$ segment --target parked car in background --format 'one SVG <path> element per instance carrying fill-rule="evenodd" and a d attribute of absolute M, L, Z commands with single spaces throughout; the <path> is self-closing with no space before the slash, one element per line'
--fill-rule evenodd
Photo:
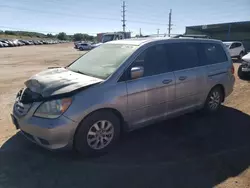
<path fill-rule="evenodd" d="M 70 41 L 66 41 L 50 40 L 31 40 L 17 39 L 11 40 L 13 39 L 0 39 L 1 45 L 0 43 L 0 47 L 12 47 L 16 46 L 33 45 L 40 45 L 51 44 L 55 44 L 68 42 Z"/>
<path fill-rule="evenodd" d="M 16 46 L 21 46 L 21 43 L 16 39 L 11 41 L 14 42 L 12 43 Z"/>
<path fill-rule="evenodd" d="M 250 80 L 250 53 L 246 54 L 246 55 L 242 57 L 242 64 L 239 66 L 238 71 L 238 75 L 240 79 L 245 79 Z"/>
<path fill-rule="evenodd" d="M 18 40 L 21 42 L 25 45 L 29 45 L 29 42 L 25 40 Z"/>
<path fill-rule="evenodd" d="M 232 59 L 221 41 L 206 39 L 182 39 L 148 38 L 146 39 L 139 39 L 119 40 L 105 43 L 87 53 L 65 68 L 55 68 L 44 71 L 35 75 L 25 82 L 25 89 L 20 90 L 16 97 L 11 117 L 16 128 L 21 130 L 25 137 L 43 147 L 50 149 L 57 149 L 67 147 L 71 147 L 86 156 L 99 155 L 108 151 L 116 143 L 122 130 L 131 131 L 153 123 L 200 109 L 208 113 L 213 113 L 218 111 L 225 98 L 230 95 L 233 90 L 235 80 Z"/>
<path fill-rule="evenodd" d="M 39 45 L 39 42 L 34 40 L 32 41 L 34 45 Z"/>
<path fill-rule="evenodd" d="M 74 42 L 74 48 L 77 49 L 78 49 L 78 45 L 80 45 L 80 44 L 85 42 L 82 41 L 78 41 Z"/>
<path fill-rule="evenodd" d="M 9 44 L 2 40 L 0 40 L 1 46 L 4 47 L 8 47 L 9 45 Z"/>
<path fill-rule="evenodd" d="M 0 39 L 0 42 L 4 43 L 8 45 L 8 47 L 13 47 L 15 45 L 9 41 L 5 39 Z"/>
<path fill-rule="evenodd" d="M 92 49 L 92 45 L 87 43 L 80 43 L 82 44 L 78 44 L 78 49 L 82 51 L 85 50 L 91 50 Z"/>
<path fill-rule="evenodd" d="M 10 47 L 14 47 L 15 45 L 12 41 L 5 39 L 4 40 L 8 45 Z"/>
<path fill-rule="evenodd" d="M 226 46 L 229 51 L 230 55 L 232 58 L 237 57 L 239 59 L 241 59 L 245 54 L 245 49 L 242 43 L 240 42 L 234 41 L 236 42 L 223 42 L 225 46 Z"/>

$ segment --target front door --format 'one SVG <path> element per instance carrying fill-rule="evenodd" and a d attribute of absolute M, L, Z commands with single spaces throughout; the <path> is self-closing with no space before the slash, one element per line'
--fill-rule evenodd
<path fill-rule="evenodd" d="M 137 58 L 128 69 L 129 73 L 132 67 L 137 67 L 139 66 L 144 67 L 144 74 L 141 78 L 133 79 L 129 78 L 127 82 L 128 102 L 129 125 L 130 123 L 132 129 L 150 122 L 157 120 L 164 119 L 168 112 L 168 107 L 174 99 L 175 95 L 175 78 L 173 72 L 169 71 L 165 47 L 161 44 L 150 47 L 140 54 Z"/>

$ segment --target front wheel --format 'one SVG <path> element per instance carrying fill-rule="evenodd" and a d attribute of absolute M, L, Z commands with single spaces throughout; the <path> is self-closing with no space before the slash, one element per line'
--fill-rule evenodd
<path fill-rule="evenodd" d="M 118 117 L 111 112 L 109 111 L 97 111 L 92 114 L 85 119 L 81 122 L 80 126 L 75 135 L 74 142 L 74 146 L 76 150 L 84 156 L 99 156 L 105 153 L 111 149 L 118 139 L 120 135 L 120 121 Z"/>
<path fill-rule="evenodd" d="M 244 79 L 245 77 L 245 75 L 243 71 L 242 72 L 243 65 L 240 65 L 238 69 L 238 76 L 240 79 Z"/>
<path fill-rule="evenodd" d="M 204 110 L 209 113 L 215 112 L 219 110 L 220 107 L 223 100 L 223 96 L 224 98 L 222 91 L 220 87 L 216 87 L 214 88 L 210 91 L 208 95 L 205 103 Z"/>

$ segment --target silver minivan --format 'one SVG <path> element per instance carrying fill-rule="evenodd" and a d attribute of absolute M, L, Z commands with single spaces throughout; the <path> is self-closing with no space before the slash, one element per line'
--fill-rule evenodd
<path fill-rule="evenodd" d="M 149 125 L 159 121 L 178 116 L 198 109 L 202 109 L 209 113 L 217 111 L 224 100 L 233 90 L 235 80 L 234 75 L 234 68 L 229 54 L 221 41 L 207 39 L 141 38 L 114 41 L 103 44 L 87 53 L 66 67 L 49 69 L 35 75 L 25 82 L 25 88 L 18 92 L 11 116 L 14 124 L 28 139 L 48 149 L 73 148 L 85 156 L 98 155 L 108 151 L 118 139 L 121 131 L 129 131 Z"/>

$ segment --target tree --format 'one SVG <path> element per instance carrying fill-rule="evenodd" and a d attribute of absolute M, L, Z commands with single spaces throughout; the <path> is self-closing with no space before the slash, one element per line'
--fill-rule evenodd
<path fill-rule="evenodd" d="M 84 40 L 84 35 L 81 33 L 77 33 L 73 35 L 73 40 L 75 41 L 79 41 Z"/>
<path fill-rule="evenodd" d="M 57 37 L 59 40 L 67 40 L 67 36 L 66 33 L 62 32 L 60 32 Z"/>
<path fill-rule="evenodd" d="M 10 31 L 6 30 L 5 33 L 7 35 L 14 35 L 17 34 L 13 31 Z"/>
<path fill-rule="evenodd" d="M 54 36 L 50 33 L 48 33 L 47 36 L 49 38 L 53 38 Z"/>

